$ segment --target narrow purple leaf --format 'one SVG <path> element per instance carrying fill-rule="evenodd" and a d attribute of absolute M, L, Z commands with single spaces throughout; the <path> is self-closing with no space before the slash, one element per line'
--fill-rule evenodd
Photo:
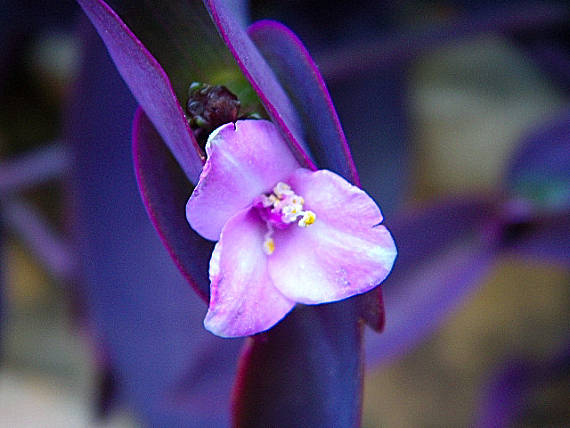
<path fill-rule="evenodd" d="M 203 154 L 196 141 L 174 92 L 168 77 L 158 62 L 112 9 L 103 0 L 78 0 L 105 43 L 110 54 L 123 78 L 140 104 L 148 115 L 190 180 L 195 181 L 198 177 L 202 166 Z"/>
<path fill-rule="evenodd" d="M 533 202 L 541 210 L 560 212 L 570 209 L 570 110 L 566 110 L 557 118 L 535 130 L 522 141 L 521 147 L 512 160 L 505 178 L 507 190 L 517 196 Z"/>
<path fill-rule="evenodd" d="M 11 198 L 2 202 L 1 209 L 5 226 L 19 237 L 27 246 L 44 267 L 55 277 L 61 280 L 71 280 L 75 273 L 76 257 L 72 252 L 70 246 L 39 213 L 29 204 L 17 198 Z"/>
<path fill-rule="evenodd" d="M 408 97 L 408 78 L 406 65 L 397 65 L 390 68 L 380 69 L 370 72 L 367 79 L 357 78 L 335 79 L 329 87 L 336 102 L 336 107 L 347 136 L 359 174 L 362 188 L 378 202 L 387 220 L 403 202 L 410 180 L 411 157 L 412 151 L 411 146 Z"/>
<path fill-rule="evenodd" d="M 19 192 L 44 183 L 52 179 L 62 178 L 69 165 L 67 149 L 59 142 L 31 152 L 17 158 L 4 161 L 0 166 L 0 194 L 12 193 Z"/>
<path fill-rule="evenodd" d="M 316 65 L 305 47 L 299 39 L 290 29 L 275 21 L 264 20 L 252 24 L 248 30 L 248 34 L 269 64 L 295 106 L 302 120 L 307 142 L 319 168 L 332 170 L 358 186 L 359 184 L 358 174 L 351 156 L 350 150 L 326 85 Z"/>
<path fill-rule="evenodd" d="M 86 53 L 69 111 L 67 133 L 71 142 L 74 168 L 71 194 L 75 217 L 75 235 L 82 268 L 82 289 L 95 345 L 103 350 L 116 376 L 118 393 L 144 426 L 225 427 L 229 423 L 230 390 L 241 341 L 224 341 L 209 334 L 201 327 L 206 305 L 194 293 L 172 262 L 156 234 L 141 203 L 132 165 L 131 125 L 136 103 L 119 77 L 102 44 L 85 20 L 84 31 Z M 204 379 L 208 379 L 206 389 Z"/>
<path fill-rule="evenodd" d="M 566 5 L 553 2 L 535 1 L 518 2 L 515 7 L 509 2 L 482 6 L 478 3 L 471 3 L 472 10 L 462 10 L 458 5 L 448 20 L 436 20 L 437 24 L 428 26 L 416 25 L 401 29 L 386 36 L 372 38 L 362 37 L 356 42 L 348 43 L 341 47 L 335 46 L 316 55 L 322 73 L 330 84 L 336 80 L 369 78 L 370 74 L 378 70 L 390 68 L 409 62 L 428 51 L 446 44 L 491 33 L 500 35 L 535 29 L 541 31 L 547 26 L 563 25 L 567 22 L 570 12 Z"/>
<path fill-rule="evenodd" d="M 307 150 L 304 132 L 301 121 L 295 108 L 282 87 L 273 71 L 262 56 L 246 32 L 247 21 L 246 17 L 247 2 L 243 0 L 228 1 L 210 0 L 204 1 L 222 37 L 240 68 L 260 98 L 267 112 L 279 128 L 290 145 L 298 160 L 301 164 L 311 169 L 317 169 Z"/>
<path fill-rule="evenodd" d="M 561 385 L 567 385 L 568 371 L 570 364 L 570 343 L 566 341 L 557 353 L 541 360 L 531 360 L 523 356 L 512 358 L 505 362 L 497 369 L 483 389 L 474 426 L 481 428 L 490 428 L 518 426 L 522 423 L 532 421 L 538 426 L 564 426 L 568 419 L 568 409 L 565 401 L 561 401 L 563 407 L 559 409 L 551 400 L 539 402 L 539 420 L 532 418 L 533 397 L 533 393 L 546 391 L 551 384 L 559 391 Z M 545 408 L 548 408 L 548 412 L 544 412 Z"/>
<path fill-rule="evenodd" d="M 515 254 L 565 265 L 570 264 L 570 241 L 568 231 L 570 227 L 569 217 L 570 202 L 570 110 L 565 110 L 559 116 L 534 130 L 524 138 L 519 149 L 513 157 L 505 177 L 506 188 L 514 197 L 510 204 L 505 205 L 505 220 L 502 249 Z"/>
<path fill-rule="evenodd" d="M 233 426 L 253 428 L 260 427 L 322 427 L 341 428 L 358 427 L 360 420 L 362 376 L 361 345 L 361 328 L 355 306 L 349 300 L 340 303 L 310 307 L 298 307 L 279 324 L 269 331 L 250 338 L 241 360 L 234 393 Z"/>
<path fill-rule="evenodd" d="M 469 199 L 445 202 L 415 214 L 400 217 L 388 225 L 394 234 L 399 251 L 399 255 L 392 273 L 382 286 L 386 311 L 386 324 L 382 335 L 368 334 L 366 340 L 367 363 L 380 364 L 403 353 L 436 329 L 454 307 L 461 303 L 465 298 L 479 283 L 492 264 L 496 253 L 495 236 L 487 237 L 482 236 L 483 226 L 494 217 L 493 203 L 485 200 Z"/>
<path fill-rule="evenodd" d="M 512 360 L 507 362 L 491 385 L 487 386 L 485 401 L 479 414 L 476 426 L 480 428 L 492 428 L 509 427 L 517 415 L 521 414 L 527 406 L 525 399 L 532 384 L 532 377 L 531 373 L 536 373 L 539 368 L 535 362 L 523 360 Z"/>
<path fill-rule="evenodd" d="M 208 266 L 214 243 L 203 238 L 190 228 L 185 215 L 185 207 L 193 188 L 177 165 L 163 141 L 143 111 L 138 109 L 133 125 L 133 154 L 136 174 L 140 192 L 148 214 L 160 236 L 176 264 L 184 275 L 200 296 L 207 302 L 209 297 Z"/>
<path fill-rule="evenodd" d="M 409 184 L 411 159 L 407 97 L 407 83 L 408 79 L 405 66 L 396 65 L 390 68 L 376 70 L 369 80 L 353 79 L 338 80 L 334 82 L 332 89 L 337 96 L 339 112 L 346 127 L 360 175 L 362 186 L 380 205 L 388 221 L 403 201 Z M 382 287 L 361 297 L 362 315 L 368 326 L 377 331 L 383 331 L 385 324 L 385 309 L 376 306 L 382 297 Z M 382 100 L 375 104 L 375 108 L 370 108 L 371 100 Z"/>
<path fill-rule="evenodd" d="M 544 215 L 529 219 L 526 221 L 514 222 L 505 226 L 507 234 L 503 232 L 504 239 L 502 243 L 502 249 L 507 252 L 515 255 L 551 263 L 559 264 L 570 267 L 570 213 L 566 211 L 560 214 L 554 215 Z"/>

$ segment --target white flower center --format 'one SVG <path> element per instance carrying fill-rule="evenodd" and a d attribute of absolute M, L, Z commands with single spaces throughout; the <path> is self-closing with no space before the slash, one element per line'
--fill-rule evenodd
<path fill-rule="evenodd" d="M 271 255 L 275 249 L 275 243 L 273 237 L 274 228 L 283 229 L 296 222 L 299 227 L 307 227 L 314 223 L 316 219 L 316 214 L 312 211 L 308 210 L 304 210 L 304 199 L 295 193 L 287 183 L 279 182 L 274 187 L 272 193 L 260 195 L 254 203 L 262 219 L 266 222 L 267 228 L 267 232 L 264 237 L 263 250 L 267 255 Z"/>

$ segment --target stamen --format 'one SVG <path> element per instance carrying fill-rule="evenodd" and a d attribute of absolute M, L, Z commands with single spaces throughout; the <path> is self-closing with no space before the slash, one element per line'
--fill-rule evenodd
<path fill-rule="evenodd" d="M 303 217 L 299 220 L 298 225 L 300 227 L 306 227 L 314 223 L 316 219 L 316 214 L 313 212 L 308 210 L 303 212 Z"/>
<path fill-rule="evenodd" d="M 275 250 L 275 242 L 273 238 L 273 234 L 274 228 L 281 229 L 286 229 L 292 223 L 297 222 L 299 227 L 308 227 L 316 221 L 316 214 L 312 211 L 308 210 L 304 210 L 304 199 L 293 191 L 289 185 L 283 182 L 278 182 L 274 187 L 272 193 L 260 195 L 254 202 L 254 206 L 258 209 L 261 217 L 266 223 L 267 227 L 267 232 L 264 237 L 263 250 L 267 255 L 271 255 Z"/>
<path fill-rule="evenodd" d="M 277 183 L 273 190 L 274 194 L 280 199 L 282 199 L 286 196 L 290 195 L 294 195 L 294 193 L 291 189 L 291 187 L 287 184 L 282 182 L 278 182 L 280 183 Z"/>
<path fill-rule="evenodd" d="M 268 229 L 264 237 L 263 249 L 265 253 L 265 254 L 270 255 L 275 251 L 275 243 L 272 237 L 273 235 L 273 228 L 268 222 L 267 224 L 267 229 Z"/>
<path fill-rule="evenodd" d="M 275 244 L 273 238 L 266 238 L 263 244 L 263 249 L 265 253 L 265 254 L 270 255 L 275 251 Z"/>
<path fill-rule="evenodd" d="M 291 203 L 295 205 L 299 205 L 302 207 L 304 204 L 304 200 L 301 196 L 294 194 L 293 194 L 290 199 Z"/>
<path fill-rule="evenodd" d="M 276 196 L 272 194 L 268 196 L 266 195 L 262 195 L 262 204 L 264 208 L 272 207 L 277 201 L 277 198 L 275 197 Z"/>
<path fill-rule="evenodd" d="M 302 211 L 302 206 L 299 206 L 290 204 L 283 207 L 281 211 L 282 213 L 282 220 L 286 223 L 290 223 L 294 222 Z"/>

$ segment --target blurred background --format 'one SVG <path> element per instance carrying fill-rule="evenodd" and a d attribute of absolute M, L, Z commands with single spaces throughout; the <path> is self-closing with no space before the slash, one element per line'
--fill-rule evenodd
<path fill-rule="evenodd" d="M 570 86 L 569 13 L 564 2 L 478 2 L 476 7 L 467 1 L 329 2 L 292 0 L 287 2 L 251 1 L 252 20 L 271 18 L 284 22 L 300 36 L 322 70 L 366 188 L 380 204 L 390 227 L 390 218 L 400 212 L 421 209 L 443 199 L 471 195 L 504 198 L 506 168 L 528 135 L 568 111 Z M 69 118 L 85 98 L 77 99 L 78 81 L 85 69 L 87 46 L 101 49 L 74 1 L 7 1 L 0 6 L 0 238 L 2 249 L 2 281 L 0 291 L 0 426 L 75 426 L 136 427 L 144 419 L 128 394 L 113 396 L 115 377 L 106 364 L 106 352 L 98 346 L 97 317 L 85 302 L 90 297 L 77 270 L 78 258 L 86 253 L 76 239 L 90 239 L 75 217 L 80 200 L 73 170 L 77 154 L 66 139 Z M 502 252 L 466 298 L 452 308 L 441 326 L 401 354 L 370 365 L 365 378 L 363 427 L 393 427 L 472 426 L 479 419 L 494 382 L 514 360 L 546 364 L 567 345 L 570 308 L 568 265 Z M 512 424 L 516 426 L 569 426 L 570 373 L 564 364 L 556 374 L 536 382 Z M 135 105 L 127 99 L 124 116 L 114 124 L 124 135 L 123 164 L 133 201 L 138 199 L 128 161 L 130 122 Z M 149 229 L 141 204 L 129 227 Z M 170 263 L 157 238 L 148 257 Z M 101 70 L 103 80 L 118 79 L 110 65 Z M 192 328 L 202 328 L 199 313 Z M 166 266 L 170 275 L 177 275 L 174 268 Z"/>

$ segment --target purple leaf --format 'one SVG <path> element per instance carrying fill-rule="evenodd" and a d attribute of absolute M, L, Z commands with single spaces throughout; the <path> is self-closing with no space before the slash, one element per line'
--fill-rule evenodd
<path fill-rule="evenodd" d="M 482 235 L 483 227 L 494 215 L 493 203 L 482 199 L 468 199 L 445 202 L 407 217 L 402 216 L 388 225 L 395 236 L 399 255 L 392 273 L 382 285 L 386 312 L 386 325 L 382 335 L 369 334 L 366 343 L 367 362 L 378 364 L 402 354 L 438 327 L 452 309 L 458 305 L 479 283 L 492 264 L 495 254 L 495 235 L 487 238 Z"/>
<path fill-rule="evenodd" d="M 359 185 L 358 175 L 345 137 L 336 112 L 324 81 L 316 65 L 302 43 L 292 31 L 283 25 L 274 21 L 259 21 L 249 27 L 248 34 L 266 59 L 295 106 L 302 120 L 307 142 L 313 154 L 317 164 L 320 168 L 332 170 L 353 183 Z"/>
<path fill-rule="evenodd" d="M 561 214 L 553 215 L 543 215 L 523 221 L 506 224 L 503 234 L 502 250 L 527 258 L 537 259 L 542 261 L 570 266 L 570 222 L 570 216 L 567 210 Z"/>
<path fill-rule="evenodd" d="M 407 109 L 407 75 L 405 66 L 398 63 L 393 66 L 370 71 L 367 79 L 346 76 L 340 79 L 333 79 L 331 90 L 336 101 L 337 109 L 344 125 L 359 173 L 362 187 L 379 203 L 384 213 L 393 213 L 402 202 L 408 186 L 410 166 L 410 154 Z M 383 289 L 379 288 L 358 299 L 362 307 L 362 316 L 368 325 L 377 331 L 383 331 L 385 320 L 385 309 L 381 306 Z"/>
<path fill-rule="evenodd" d="M 570 349 L 567 341 L 558 352 L 547 359 L 539 361 L 519 357 L 505 362 L 495 373 L 483 390 L 484 395 L 480 401 L 477 418 L 475 426 L 480 428 L 520 426 L 520 422 L 532 420 L 538 426 L 564 426 L 567 421 L 567 405 L 562 408 L 562 413 L 557 414 L 555 405 L 551 402 L 540 402 L 539 420 L 532 418 L 533 392 L 543 392 L 552 384 L 556 389 L 565 384 L 568 374 L 568 369 L 570 362 Z M 549 412 L 544 412 L 546 405 Z"/>
<path fill-rule="evenodd" d="M 312 307 L 298 307 L 283 321 L 271 330 L 250 338 L 240 363 L 233 405 L 234 426 L 253 428 L 260 427 L 359 427 L 362 379 L 361 342 L 361 330 L 355 305 L 350 301 Z"/>
<path fill-rule="evenodd" d="M 228 1 L 205 0 L 206 5 L 222 37 L 243 73 L 259 96 L 267 112 L 281 131 L 291 147 L 301 165 L 311 169 L 317 169 L 306 150 L 305 137 L 300 119 L 292 103 L 283 89 L 274 73 L 247 34 L 246 9 L 247 3 L 243 0 Z"/>
<path fill-rule="evenodd" d="M 68 242 L 65 242 L 39 213 L 29 204 L 18 198 L 13 197 L 8 199 L 2 203 L 2 213 L 5 225 L 21 239 L 50 273 L 57 278 L 63 280 L 68 280 L 72 279 L 75 273 L 76 265 L 76 257 L 72 252 Z"/>
<path fill-rule="evenodd" d="M 116 72 L 96 34 L 88 26 L 85 30 L 87 52 L 70 110 L 67 134 L 72 142 L 75 168 L 72 192 L 78 253 L 83 261 L 82 294 L 85 299 L 95 344 L 104 351 L 117 378 L 118 395 L 128 403 L 145 426 L 223 427 L 228 425 L 229 394 L 241 341 L 223 341 L 206 332 L 201 325 L 206 306 L 195 294 L 173 264 L 157 236 L 142 205 L 132 169 L 131 134 L 130 129 L 136 104 Z M 184 220 L 184 202 L 179 216 Z"/>
<path fill-rule="evenodd" d="M 136 114 L 133 126 L 133 154 L 136 175 L 140 192 L 148 214 L 168 251 L 180 270 L 202 299 L 208 302 L 209 290 L 208 267 L 214 243 L 203 238 L 190 228 L 185 215 L 185 207 L 193 188 L 177 165 L 167 148 L 148 118 L 140 108 Z"/>
<path fill-rule="evenodd" d="M 329 85 L 347 136 L 359 174 L 362 187 L 377 201 L 388 219 L 402 203 L 409 185 L 411 161 L 411 146 L 409 126 L 407 92 L 408 78 L 405 66 L 398 65 L 390 68 L 371 71 L 368 79 L 350 78 L 335 80 Z"/>
<path fill-rule="evenodd" d="M 558 212 L 564 211 L 570 208 L 570 110 L 566 110 L 557 118 L 549 123 L 538 128 L 524 139 L 519 150 L 515 155 L 511 163 L 505 179 L 507 189 L 512 193 L 517 196 L 533 202 L 539 209 L 544 210 Z"/>
<path fill-rule="evenodd" d="M 466 2 L 463 6 L 456 3 L 450 5 L 452 13 L 435 20 L 428 19 L 419 25 L 399 25 L 395 31 L 386 32 L 386 27 L 390 26 L 394 27 L 394 22 L 389 22 L 382 27 L 375 22 L 376 26 L 366 34 L 353 37 L 351 42 L 340 46 L 334 44 L 316 55 L 321 71 L 330 83 L 329 78 L 340 79 L 368 79 L 374 71 L 390 68 L 407 63 L 425 53 L 446 44 L 491 33 L 502 35 L 520 31 L 538 30 L 543 31 L 546 26 L 565 25 L 570 12 L 566 5 L 553 2 L 531 1 L 517 2 L 516 7 L 508 2 L 493 2 L 483 5 L 478 2 Z M 388 20 L 403 12 L 397 4 Z M 352 28 L 342 27 L 341 31 L 348 33 Z M 326 34 L 320 37 L 328 41 L 331 37 Z"/>
<path fill-rule="evenodd" d="M 521 414 L 527 406 L 525 399 L 531 387 L 532 382 L 530 373 L 536 372 L 539 367 L 535 362 L 520 360 L 513 360 L 508 362 L 494 380 L 492 385 L 487 386 L 487 396 L 485 399 L 486 403 L 482 405 L 476 426 L 483 428 L 488 428 L 509 427 L 518 414 Z"/>
<path fill-rule="evenodd" d="M 69 166 L 67 150 L 58 142 L 17 158 L 4 161 L 0 168 L 0 194 L 20 192 L 34 186 L 39 185 L 49 180 L 63 177 Z"/>
<path fill-rule="evenodd" d="M 196 180 L 201 170 L 203 155 L 186 120 L 182 109 L 177 99 L 168 77 L 158 62 L 112 9 L 103 0 L 78 0 L 80 4 L 96 28 L 104 42 L 119 71 L 135 97 L 145 110 L 190 180 Z"/>
<path fill-rule="evenodd" d="M 520 255 L 566 265 L 570 264 L 570 243 L 568 231 L 570 227 L 568 212 L 570 208 L 570 163 L 568 154 L 570 153 L 570 110 L 566 110 L 555 119 L 531 132 L 523 141 L 520 148 L 511 161 L 505 180 L 507 189 L 515 198 L 504 207 L 504 217 L 502 249 Z"/>

